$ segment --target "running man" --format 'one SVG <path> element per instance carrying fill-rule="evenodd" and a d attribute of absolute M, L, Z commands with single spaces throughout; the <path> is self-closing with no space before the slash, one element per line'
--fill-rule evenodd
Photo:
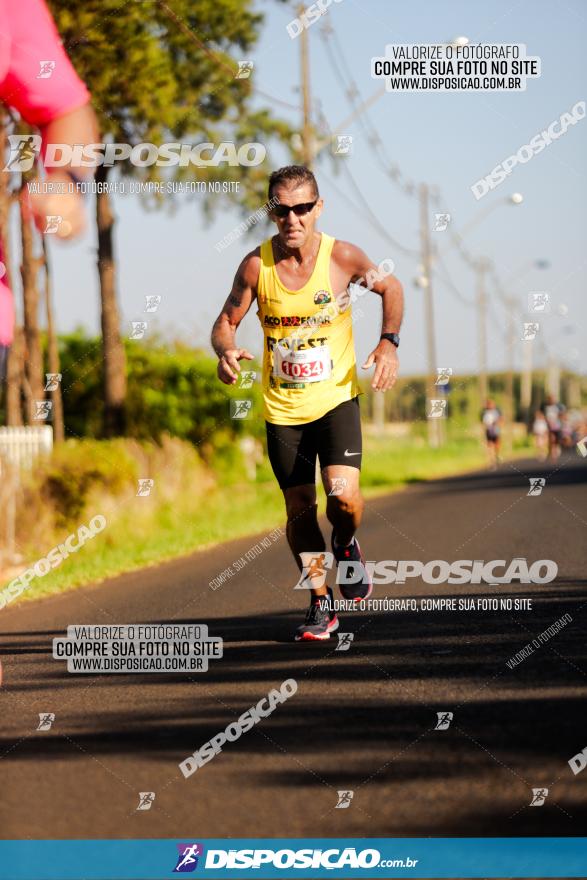
<path fill-rule="evenodd" d="M 543 412 L 540 409 L 535 412 L 532 430 L 535 442 L 536 453 L 538 460 L 543 461 L 547 458 L 548 452 L 548 441 L 549 427 Z"/>
<path fill-rule="evenodd" d="M 549 441 L 548 445 L 549 449 L 549 457 L 552 461 L 556 461 L 560 457 L 561 451 L 561 434 L 562 426 L 561 417 L 565 410 L 564 405 L 557 401 L 553 395 L 549 393 L 545 402 L 541 408 L 547 422 L 549 431 Z"/>
<path fill-rule="evenodd" d="M 226 385 L 235 385 L 240 371 L 239 361 L 253 359 L 247 350 L 237 347 L 234 334 L 255 300 L 264 338 L 262 383 L 269 459 L 285 499 L 288 542 L 300 571 L 304 572 L 303 553 L 318 559 L 327 547 L 318 524 L 315 477 L 317 456 L 327 500 L 327 516 L 332 526 L 331 546 L 335 561 L 355 562 L 360 582 L 340 586 L 343 598 L 357 601 L 370 595 L 372 585 L 355 532 L 360 524 L 364 505 L 359 486 L 362 451 L 359 394 L 348 287 L 352 282 L 371 288 L 382 300 L 382 328 L 379 341 L 362 366 L 366 370 L 375 365 L 371 386 L 374 391 L 386 391 L 394 385 L 399 367 L 397 352 L 403 309 L 403 289 L 396 278 L 379 270 L 360 248 L 315 230 L 324 205 L 313 173 L 304 166 L 287 166 L 270 175 L 268 196 L 278 233 L 245 256 L 236 273 L 231 292 L 212 330 L 212 344 L 219 359 L 218 376 Z M 325 582 L 323 567 L 309 565 L 312 601 L 304 623 L 297 629 L 296 640 L 326 640 L 338 627 L 332 591 Z"/>
<path fill-rule="evenodd" d="M 499 456 L 501 439 L 501 428 L 503 421 L 503 417 L 501 411 L 497 407 L 493 399 L 488 399 L 485 406 L 481 414 L 481 418 L 485 431 L 485 437 L 489 460 L 489 466 L 493 469 L 495 469 L 500 460 Z"/>

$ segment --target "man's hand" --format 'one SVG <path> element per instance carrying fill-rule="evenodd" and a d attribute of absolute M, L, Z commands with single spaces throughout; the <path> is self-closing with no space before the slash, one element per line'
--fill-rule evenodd
<path fill-rule="evenodd" d="M 396 346 L 388 340 L 381 340 L 378 345 L 369 355 L 366 361 L 362 366 L 362 369 L 369 369 L 374 363 L 376 366 L 375 372 L 370 386 L 376 391 L 386 391 L 394 386 L 399 368 L 399 361 Z"/>
<path fill-rule="evenodd" d="M 77 237 L 84 231 L 86 224 L 84 202 L 82 197 L 79 193 L 69 192 L 68 188 L 71 184 L 71 178 L 60 171 L 47 175 L 45 182 L 57 186 L 61 184 L 63 188 L 63 192 L 31 193 L 25 188 L 21 193 L 20 197 L 23 207 L 23 213 L 27 220 L 32 217 L 39 231 L 43 233 L 47 227 L 48 217 L 60 217 L 55 233 L 55 238 L 67 240 Z"/>
<path fill-rule="evenodd" d="M 219 360 L 217 371 L 219 377 L 222 382 L 228 385 L 233 385 L 236 383 L 240 369 L 239 360 L 243 359 L 253 360 L 254 356 L 245 349 L 231 349 L 224 352 L 223 356 Z"/>

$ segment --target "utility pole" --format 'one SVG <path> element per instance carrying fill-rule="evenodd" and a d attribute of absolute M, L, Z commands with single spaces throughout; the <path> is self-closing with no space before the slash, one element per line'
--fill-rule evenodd
<path fill-rule="evenodd" d="M 579 409 L 581 406 L 581 385 L 578 376 L 574 375 L 569 377 L 567 384 L 567 405 L 570 407 Z"/>
<path fill-rule="evenodd" d="M 432 287 L 432 263 L 431 246 L 429 230 L 429 192 L 427 184 L 421 183 L 419 187 L 421 252 L 422 257 L 427 349 L 427 359 L 428 375 L 426 381 L 426 400 L 429 444 L 433 447 L 437 447 L 441 444 L 442 431 L 440 423 L 443 418 L 430 418 L 431 406 L 430 402 L 434 392 L 437 366 Z"/>
<path fill-rule="evenodd" d="M 514 364 L 516 335 L 515 302 L 509 295 L 505 300 L 508 308 L 508 337 L 507 354 L 506 393 L 506 404 L 507 408 L 506 415 L 507 428 L 506 433 L 508 440 L 509 452 L 513 448 L 514 430 L 514 425 L 516 413 L 514 390 Z"/>
<path fill-rule="evenodd" d="M 487 368 L 487 298 L 485 286 L 485 274 L 489 267 L 488 261 L 481 257 L 476 263 L 475 267 L 477 276 L 477 288 L 478 334 L 479 360 L 479 386 L 480 406 L 483 408 L 488 395 Z"/>
<path fill-rule="evenodd" d="M 546 384 L 546 391 L 554 397 L 556 401 L 560 401 L 561 381 L 561 368 L 560 363 L 553 351 L 548 353 L 548 360 Z"/>
<path fill-rule="evenodd" d="M 527 426 L 529 426 L 531 417 L 532 389 L 533 355 L 533 350 L 534 340 L 526 339 L 523 344 L 523 369 L 521 389 L 521 406 Z"/>
<path fill-rule="evenodd" d="M 312 131 L 310 119 L 310 79 L 308 45 L 308 31 L 305 26 L 300 33 L 300 56 L 301 78 L 302 106 L 303 119 L 302 124 L 302 161 L 305 166 L 311 167 L 312 160 L 314 152 Z M 298 7 L 298 15 L 300 18 L 305 11 L 305 6 L 301 3 Z"/>
<path fill-rule="evenodd" d="M 44 291 L 45 299 L 47 330 L 47 351 L 49 372 L 55 375 L 59 375 L 60 362 L 57 337 L 55 331 L 53 317 L 51 279 L 48 250 L 46 236 L 42 236 L 45 287 Z M 65 438 L 63 404 L 60 378 L 55 385 L 49 389 L 49 395 L 53 405 L 52 410 L 52 416 L 53 438 L 55 443 L 63 442 Z"/>

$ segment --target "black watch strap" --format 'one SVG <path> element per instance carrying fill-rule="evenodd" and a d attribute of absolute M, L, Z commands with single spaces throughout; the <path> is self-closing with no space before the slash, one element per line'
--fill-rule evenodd
<path fill-rule="evenodd" d="M 395 333 L 383 333 L 381 336 L 381 340 L 385 339 L 389 341 L 397 348 L 399 347 L 400 339 L 399 335 Z"/>

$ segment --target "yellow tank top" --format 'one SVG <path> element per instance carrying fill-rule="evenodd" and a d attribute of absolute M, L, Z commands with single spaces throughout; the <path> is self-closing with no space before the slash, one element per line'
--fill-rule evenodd
<path fill-rule="evenodd" d="M 258 284 L 258 315 L 264 334 L 264 347 L 262 379 L 264 402 L 264 419 L 275 424 L 301 424 L 316 420 L 335 407 L 361 393 L 357 381 L 351 307 L 348 297 L 339 307 L 330 283 L 330 258 L 335 239 L 323 233 L 313 273 L 307 283 L 297 291 L 285 287 L 277 275 L 271 238 L 261 244 L 261 269 Z"/>

